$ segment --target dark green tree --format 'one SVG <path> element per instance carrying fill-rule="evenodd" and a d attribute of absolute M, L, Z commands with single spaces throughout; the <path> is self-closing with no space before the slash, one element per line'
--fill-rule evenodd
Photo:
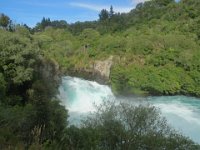
<path fill-rule="evenodd" d="M 11 21 L 9 17 L 4 14 L 0 14 L 0 26 L 4 27 L 2 28 L 7 28 Z"/>
<path fill-rule="evenodd" d="M 99 15 L 99 20 L 101 21 L 105 21 L 109 19 L 109 12 L 105 9 L 101 10 L 101 11 Z"/>
<path fill-rule="evenodd" d="M 171 3 L 176 1 L 173 0 L 152 0 L 156 2 L 156 4 L 158 4 L 160 6 L 166 6 Z"/>
<path fill-rule="evenodd" d="M 114 14 L 113 6 L 111 5 L 109 13 L 109 18 L 111 18 L 115 15 Z"/>

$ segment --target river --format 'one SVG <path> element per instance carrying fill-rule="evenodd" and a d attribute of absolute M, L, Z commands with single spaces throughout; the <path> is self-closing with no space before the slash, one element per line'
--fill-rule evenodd
<path fill-rule="evenodd" d="M 79 78 L 66 76 L 62 78 L 62 83 L 59 89 L 60 93 L 59 97 L 63 103 L 69 111 L 70 118 L 69 119 L 70 123 L 78 125 L 81 119 L 82 119 L 90 112 L 95 111 L 94 105 L 98 105 L 102 103 L 102 101 L 111 99 L 118 101 L 128 101 L 131 103 L 149 103 L 160 109 L 161 112 L 171 126 L 182 133 L 183 135 L 188 136 L 194 141 L 200 144 L 200 99 L 192 97 L 180 96 L 170 96 L 148 97 L 144 98 L 132 97 L 115 97 L 111 90 L 109 86 L 105 85 L 101 85 L 95 82 L 91 81 L 84 80 Z"/>

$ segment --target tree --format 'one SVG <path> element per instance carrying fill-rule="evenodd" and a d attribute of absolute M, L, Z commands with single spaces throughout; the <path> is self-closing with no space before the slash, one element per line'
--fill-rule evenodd
<path fill-rule="evenodd" d="M 29 149 L 30 144 L 33 147 L 38 145 L 44 145 L 44 142 L 48 144 L 56 143 L 61 139 L 63 132 L 67 125 L 67 112 L 64 106 L 60 106 L 60 101 L 56 99 L 59 81 L 58 72 L 58 67 L 54 61 L 48 60 L 42 57 L 41 53 L 42 51 L 35 39 L 33 39 L 27 29 L 21 26 L 17 26 L 15 32 L 10 32 L 0 29 L 0 101 L 0 136 L 0 149 Z M 18 144 L 20 144 L 21 148 L 18 148 Z"/>
<path fill-rule="evenodd" d="M 111 5 L 109 13 L 109 18 L 111 18 L 115 15 L 114 14 L 113 6 Z"/>
<path fill-rule="evenodd" d="M 6 80 L 5 82 L 4 77 L 2 73 L 0 73 L 0 98 L 1 100 L 4 96 L 6 91 Z"/>
<path fill-rule="evenodd" d="M 43 17 L 41 21 L 42 22 L 37 23 L 37 24 L 34 30 L 39 31 L 44 30 L 46 27 L 51 26 L 51 22 L 50 18 L 47 18 Z"/>
<path fill-rule="evenodd" d="M 101 10 L 101 11 L 99 15 L 100 22 L 101 21 L 105 21 L 109 19 L 109 12 L 105 9 Z"/>
<path fill-rule="evenodd" d="M 173 0 L 153 0 L 160 6 L 166 6 L 171 3 L 175 1 Z"/>
<path fill-rule="evenodd" d="M 51 23 L 50 18 L 46 18 L 44 16 L 41 22 L 41 25 L 42 29 L 45 29 L 45 27 L 50 26 Z"/>
<path fill-rule="evenodd" d="M 9 17 L 4 14 L 1 14 L 0 17 L 0 26 L 2 26 L 4 28 L 8 27 L 8 25 L 9 25 L 11 21 Z"/>
<path fill-rule="evenodd" d="M 136 10 L 141 10 L 143 7 L 143 2 L 142 4 L 141 2 L 136 5 Z"/>
<path fill-rule="evenodd" d="M 51 22 L 51 26 L 55 28 L 67 28 L 68 27 L 68 23 L 66 21 L 62 20 L 58 21 L 59 20 L 56 20 Z"/>
<path fill-rule="evenodd" d="M 68 128 L 65 137 L 63 143 L 69 143 L 69 149 L 88 149 L 111 150 L 131 150 L 136 149 L 140 150 L 151 149 L 187 149 L 198 150 L 200 145 L 197 145 L 189 139 L 179 134 L 168 126 L 165 118 L 162 118 L 159 110 L 153 106 L 147 105 L 142 105 L 136 106 L 132 104 L 128 103 L 122 103 L 118 104 L 112 101 L 108 101 L 97 107 L 97 111 L 88 116 L 88 119 L 84 120 L 80 128 L 71 126 L 73 127 Z"/>

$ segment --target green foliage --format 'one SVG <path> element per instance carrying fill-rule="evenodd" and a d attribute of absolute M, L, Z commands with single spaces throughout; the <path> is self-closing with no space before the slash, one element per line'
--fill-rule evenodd
<path fill-rule="evenodd" d="M 4 27 L 2 28 L 7 28 L 10 23 L 10 21 L 11 21 L 9 17 L 4 14 L 0 14 L 0 26 Z"/>
<path fill-rule="evenodd" d="M 30 29 L 28 27 L 24 26 L 19 26 L 19 25 L 15 27 L 15 32 L 19 34 L 20 35 L 24 36 L 25 37 L 29 37 L 30 35 L 30 30 L 29 32 Z"/>
<path fill-rule="evenodd" d="M 98 21 L 77 22 L 69 25 L 66 21 L 52 21 L 48 18 L 43 18 L 41 22 L 32 30 L 25 25 L 12 26 L 10 18 L 2 13 L 0 20 L 0 132 L 0 149 L 67 149 L 111 149 L 198 149 L 190 140 L 175 133 L 165 125 L 165 121 L 160 120 L 159 113 L 153 108 L 135 107 L 123 105 L 110 107 L 101 110 L 86 122 L 82 128 L 72 127 L 66 128 L 67 122 L 67 112 L 63 106 L 61 106 L 56 98 L 59 81 L 59 73 L 76 74 L 92 73 L 94 65 L 97 60 L 104 60 L 108 58 L 112 55 L 114 57 L 110 77 L 110 84 L 115 94 L 156 95 L 171 95 L 180 94 L 196 96 L 200 96 L 200 25 L 200 11 L 199 10 L 200 2 L 196 0 L 182 0 L 176 4 L 173 0 L 151 0 L 137 5 L 131 12 L 122 14 L 114 12 L 113 6 L 109 11 L 104 9 L 100 12 Z M 5 31 L 4 29 L 12 28 L 12 32 Z M 152 118 L 152 122 L 148 121 Z"/>
<path fill-rule="evenodd" d="M 38 52 L 37 47 L 33 48 L 33 47 L 30 43 L 30 39 L 16 34 L 12 34 L 2 30 L 0 31 L 2 35 L 0 38 L 0 46 L 1 50 L 0 57 L 1 57 L 0 62 L 0 69 L 6 76 L 6 81 L 10 84 L 21 84 L 32 79 L 33 68 L 34 62 L 35 64 L 36 55 Z"/>
<path fill-rule="evenodd" d="M 15 32 L 12 33 L 4 30 L 0 30 L 0 106 L 0 149 L 16 149 L 39 148 L 43 148 L 45 144 L 57 143 L 62 138 L 63 132 L 67 125 L 67 112 L 65 109 L 56 98 L 59 82 L 58 66 L 56 62 L 43 57 L 43 51 L 40 49 L 41 45 L 40 41 L 32 36 L 26 28 L 17 25 Z"/>
<path fill-rule="evenodd" d="M 175 1 L 173 0 L 154 0 L 156 4 L 158 4 L 160 6 L 164 6 L 168 5 L 173 2 Z"/>
<path fill-rule="evenodd" d="M 105 9 L 101 10 L 101 11 L 99 15 L 100 22 L 101 21 L 105 21 L 109 19 L 109 12 Z"/>
<path fill-rule="evenodd" d="M 65 149 L 82 149 L 84 150 L 88 149 L 109 150 L 150 149 L 191 149 L 195 150 L 199 149 L 199 146 L 192 142 L 189 138 L 182 136 L 168 126 L 165 119 L 160 116 L 160 112 L 155 107 L 147 105 L 142 105 L 136 106 L 129 103 L 124 103 L 118 104 L 109 101 L 104 103 L 103 105 L 97 107 L 98 111 L 93 113 L 85 120 L 83 122 L 82 126 L 79 128 L 72 126 L 68 129 L 67 135 L 64 141 L 69 144 L 68 148 L 66 143 Z"/>
<path fill-rule="evenodd" d="M 199 20 L 198 13 L 199 2 L 192 0 L 190 2 L 182 0 L 178 4 L 172 0 L 152 0 L 139 4 L 129 13 L 125 14 L 115 13 L 112 6 L 109 11 L 104 9 L 100 12 L 98 21 L 88 22 L 79 22 L 72 24 L 67 28 L 63 29 L 46 28 L 44 32 L 36 33 L 34 37 L 45 51 L 45 56 L 58 62 L 64 72 L 72 73 L 77 72 L 84 74 L 84 71 L 92 72 L 92 67 L 96 60 L 106 60 L 110 55 L 114 56 L 114 65 L 111 71 L 110 81 L 113 91 L 117 94 L 167 95 L 182 94 L 199 96 L 198 87 L 193 74 L 198 75 L 200 70 L 199 53 Z"/>
<path fill-rule="evenodd" d="M 190 73 L 181 68 L 171 65 L 167 65 L 159 67 L 149 66 L 143 66 L 131 65 L 125 68 L 124 70 L 124 66 L 120 67 L 114 67 L 111 73 L 111 84 L 114 91 L 119 94 L 139 94 L 139 95 L 148 93 L 152 95 L 172 95 L 185 93 L 186 94 L 194 95 L 198 95 L 198 77 L 199 72 L 197 71 Z"/>
<path fill-rule="evenodd" d="M 61 21 L 55 20 L 56 21 L 51 21 L 50 18 L 46 18 L 44 16 L 40 23 L 37 23 L 37 24 L 34 28 L 33 30 L 36 31 L 41 31 L 47 28 L 47 27 L 60 28 L 67 28 L 68 26 L 67 22 L 64 20 L 59 20 Z"/>
<path fill-rule="evenodd" d="M 0 99 L 3 99 L 4 96 L 6 91 L 6 82 L 2 73 L 0 73 Z"/>
<path fill-rule="evenodd" d="M 84 29 L 82 33 L 81 33 L 79 37 L 80 37 L 80 40 L 83 45 L 84 43 L 84 46 L 88 46 L 85 48 L 88 48 L 93 47 L 93 48 L 97 45 L 96 42 L 100 37 L 100 36 L 99 32 L 93 29 L 89 28 L 88 29 Z"/>

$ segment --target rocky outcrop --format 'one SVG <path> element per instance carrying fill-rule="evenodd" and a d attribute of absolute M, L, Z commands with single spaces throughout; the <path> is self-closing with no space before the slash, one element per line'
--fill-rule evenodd
<path fill-rule="evenodd" d="M 80 68 L 75 70 L 67 71 L 67 74 L 71 76 L 81 77 L 82 78 L 90 80 L 93 80 L 101 84 L 108 84 L 110 75 L 110 71 L 113 64 L 113 56 L 110 56 L 109 58 L 105 60 L 101 60 L 101 61 L 99 60 L 95 61 L 91 64 L 89 68 L 85 69 L 87 68 Z"/>
<path fill-rule="evenodd" d="M 95 61 L 94 65 L 93 66 L 93 70 L 95 74 L 96 74 L 106 81 L 107 81 L 109 80 L 110 72 L 111 67 L 113 63 L 113 56 L 110 56 L 107 60 L 101 61 Z"/>

